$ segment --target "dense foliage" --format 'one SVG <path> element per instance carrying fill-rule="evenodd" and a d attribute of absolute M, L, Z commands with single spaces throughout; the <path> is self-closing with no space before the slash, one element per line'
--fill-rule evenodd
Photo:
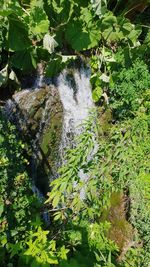
<path fill-rule="evenodd" d="M 130 15 L 130 10 L 135 14 L 137 10 L 142 12 L 148 4 L 146 0 L 142 6 L 140 1 L 136 2 L 128 1 L 126 5 L 119 1 L 115 4 L 111 1 L 91 0 L 87 1 L 73 0 L 66 1 L 66 0 L 59 1 L 55 0 L 21 1 L 16 0 L 14 1 L 2 1 L 2 8 L 0 12 L 1 28 L 0 44 L 1 50 L 1 76 L 0 80 L 1 84 L 5 84 L 9 80 L 16 80 L 17 69 L 25 72 L 29 72 L 36 67 L 36 64 L 42 60 L 47 61 L 46 75 L 53 76 L 62 69 L 64 65 L 69 59 L 71 55 L 76 55 L 81 52 L 83 55 L 85 50 L 89 53 L 98 55 L 97 60 L 100 61 L 99 67 L 99 71 L 104 71 L 100 64 L 112 61 L 110 54 L 114 54 L 116 48 L 120 45 L 127 47 L 131 49 L 140 44 L 138 38 L 142 31 L 141 23 L 132 24 L 127 17 Z M 149 42 L 149 32 L 147 31 L 146 39 L 146 46 Z M 107 47 L 109 54 L 104 53 L 102 47 Z M 105 77 L 100 75 L 101 79 L 106 81 Z"/>
<path fill-rule="evenodd" d="M 113 205 L 110 201 L 112 195 L 116 192 L 129 191 L 131 210 L 128 220 L 139 231 L 133 234 L 127 221 L 120 216 L 117 221 L 113 221 L 113 227 L 121 232 L 121 223 L 126 237 L 124 246 L 128 246 L 127 258 L 122 257 L 122 266 L 148 266 L 149 258 L 149 235 L 148 231 L 149 219 L 149 205 L 146 198 L 149 198 L 149 117 L 139 113 L 136 119 L 129 120 L 112 128 L 107 139 L 101 139 L 103 133 L 100 131 L 100 138 L 99 147 L 95 155 L 88 161 L 89 154 L 91 154 L 96 143 L 92 139 L 91 123 L 89 121 L 85 127 L 85 131 L 77 141 L 77 147 L 67 152 L 68 163 L 60 169 L 60 177 L 52 183 L 53 188 L 49 195 L 49 200 L 55 208 L 59 206 L 59 210 L 54 213 L 54 220 L 62 220 L 74 231 L 74 227 L 72 223 L 77 225 L 77 232 L 80 224 L 85 227 L 88 236 L 88 248 L 90 248 L 90 252 L 95 254 L 95 266 L 120 266 L 114 259 L 114 255 L 119 255 L 119 251 L 117 247 L 105 237 L 103 237 L 103 230 L 107 237 L 110 236 L 106 234 L 109 228 L 109 217 L 103 215 L 107 212 L 110 206 Z M 86 184 L 86 186 L 79 176 L 81 171 L 88 174 Z M 144 244 L 144 248 L 140 247 L 141 238 L 143 238 Z M 84 266 L 90 266 L 90 263 L 86 262 Z M 77 245 L 82 245 L 82 238 Z"/>
<path fill-rule="evenodd" d="M 1 193 L 0 200 L 0 250 L 1 266 L 49 266 L 49 264 L 57 264 L 59 258 L 65 259 L 67 251 L 64 246 L 60 247 L 56 252 L 56 242 L 49 237 L 53 235 L 52 231 L 44 231 L 45 227 L 41 221 L 42 207 L 37 197 L 33 194 L 32 187 L 32 182 L 27 172 L 29 163 L 25 156 L 27 147 L 18 137 L 15 127 L 5 120 L 1 113 L 0 120 L 0 127 L 1 131 L 0 138 L 0 190 Z"/>
<path fill-rule="evenodd" d="M 65 164 L 59 169 L 58 176 L 51 184 L 45 204 L 34 195 L 30 161 L 32 150 L 25 140 L 18 133 L 16 128 L 0 112 L 0 261 L 1 267 L 16 267 L 45 267 L 57 265 L 61 267 L 130 267 L 148 267 L 150 262 L 150 235 L 149 231 L 150 219 L 150 137 L 149 133 L 150 122 L 150 22 L 148 12 L 150 12 L 149 1 L 81 0 L 1 0 L 2 6 L 0 13 L 0 94 L 4 88 L 6 96 L 7 90 L 13 81 L 16 89 L 25 74 L 30 74 L 37 68 L 37 64 L 42 62 L 44 67 L 44 74 L 49 77 L 54 77 L 69 63 L 79 57 L 91 67 L 91 77 L 92 95 L 98 111 L 91 111 L 91 117 L 83 125 L 83 133 L 76 138 L 74 147 L 66 150 Z M 49 214 L 50 226 L 43 219 L 43 213 Z M 81 179 L 81 174 L 86 177 L 86 181 Z"/>

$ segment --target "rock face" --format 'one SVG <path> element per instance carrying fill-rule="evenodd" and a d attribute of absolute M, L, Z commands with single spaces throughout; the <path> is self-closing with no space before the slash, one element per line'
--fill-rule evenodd
<path fill-rule="evenodd" d="M 8 101 L 5 108 L 7 115 L 13 121 L 24 136 L 32 142 L 34 147 L 38 150 L 40 164 L 44 163 L 46 173 L 50 172 L 55 173 L 56 163 L 58 161 L 59 155 L 58 151 L 60 146 L 62 129 L 63 111 L 62 103 L 61 103 L 58 91 L 56 87 L 51 85 L 42 88 L 36 89 L 27 89 L 20 92 L 14 94 L 11 100 Z"/>

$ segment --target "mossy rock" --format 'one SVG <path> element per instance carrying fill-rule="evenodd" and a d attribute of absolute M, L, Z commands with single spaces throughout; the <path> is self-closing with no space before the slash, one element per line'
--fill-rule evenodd
<path fill-rule="evenodd" d="M 108 232 L 108 238 L 114 241 L 117 245 L 121 252 L 124 248 L 124 247 L 128 245 L 133 239 L 134 234 L 134 230 L 131 224 L 127 221 L 126 216 L 126 200 L 124 196 L 123 192 L 113 192 L 110 198 L 110 205 L 109 209 L 103 211 L 101 219 L 103 220 L 101 221 L 109 221 L 111 224 L 111 226 Z"/>
<path fill-rule="evenodd" d="M 59 157 L 59 148 L 61 140 L 62 129 L 63 109 L 62 104 L 60 100 L 58 89 L 54 86 L 50 85 L 42 88 L 30 90 L 26 89 L 14 94 L 11 102 L 12 106 L 12 110 L 10 110 L 11 116 L 13 121 L 19 129 L 24 137 L 32 143 L 36 141 L 37 151 L 39 148 L 37 163 L 40 167 L 42 163 L 44 172 L 44 176 L 47 175 L 48 177 L 51 172 L 56 173 L 56 165 L 58 165 Z"/>
<path fill-rule="evenodd" d="M 98 114 L 98 119 L 100 126 L 100 132 L 99 134 L 104 136 L 108 136 L 110 131 L 110 129 L 112 125 L 112 113 L 110 109 L 104 109 L 103 107 L 99 107 L 97 108 Z"/>
<path fill-rule="evenodd" d="M 43 132 L 40 142 L 40 146 L 43 151 L 43 152 L 47 158 L 49 163 L 52 168 L 53 172 L 56 173 L 57 166 L 60 159 L 59 158 L 59 148 L 61 139 L 62 131 L 63 112 L 63 108 L 60 100 L 59 95 L 54 88 L 51 91 L 51 100 L 49 114 L 50 114 L 49 119 Z"/>

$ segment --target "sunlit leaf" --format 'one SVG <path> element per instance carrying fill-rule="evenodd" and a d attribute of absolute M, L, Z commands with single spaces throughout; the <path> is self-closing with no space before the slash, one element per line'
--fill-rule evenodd
<path fill-rule="evenodd" d="M 89 30 L 83 27 L 82 23 L 78 21 L 79 22 L 73 21 L 75 22 L 70 23 L 67 28 L 66 35 L 65 35 L 68 42 L 71 44 L 72 48 L 78 51 L 89 49 L 96 46 L 101 38 L 101 36 L 99 30 L 94 26 L 89 29 Z"/>
<path fill-rule="evenodd" d="M 92 97 L 94 101 L 94 102 L 98 102 L 101 96 L 102 96 L 102 92 L 103 92 L 101 87 L 97 87 L 93 90 L 92 95 Z"/>
<path fill-rule="evenodd" d="M 31 8 L 30 15 L 30 23 L 29 21 L 30 31 L 32 35 L 33 33 L 33 36 L 38 36 L 39 40 L 40 39 L 42 38 L 42 34 L 47 33 L 48 33 L 50 23 L 44 10 L 44 9 L 39 6 L 35 6 L 32 10 Z"/>

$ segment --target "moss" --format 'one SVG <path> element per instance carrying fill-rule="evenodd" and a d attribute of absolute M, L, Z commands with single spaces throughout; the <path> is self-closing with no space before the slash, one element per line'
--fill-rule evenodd
<path fill-rule="evenodd" d="M 110 129 L 112 125 L 112 113 L 110 109 L 103 110 L 105 109 L 103 107 L 99 107 L 98 110 L 98 118 L 100 126 L 101 131 L 100 134 L 101 135 L 108 135 L 110 131 Z"/>
<path fill-rule="evenodd" d="M 110 230 L 109 230 L 108 234 L 108 238 L 114 241 L 117 245 L 121 252 L 123 250 L 124 246 L 125 246 L 129 243 L 130 243 L 133 238 L 133 230 L 132 225 L 128 222 L 126 218 L 125 203 L 125 199 L 123 193 L 124 192 L 113 192 L 110 198 L 110 207 L 108 210 L 104 210 L 102 216 L 101 220 L 106 220 L 110 222 L 111 224 Z"/>
<path fill-rule="evenodd" d="M 59 148 L 61 139 L 62 129 L 62 124 L 63 114 L 62 105 L 60 101 L 59 96 L 56 92 L 52 92 L 53 95 L 51 104 L 50 105 L 49 115 L 49 119 L 44 130 L 42 137 L 40 141 L 40 145 L 43 152 L 49 163 L 49 164 L 53 170 L 54 174 L 56 171 L 56 166 L 59 160 Z"/>
<path fill-rule="evenodd" d="M 58 151 L 61 138 L 62 120 L 61 116 L 53 117 L 50 122 L 49 125 L 45 131 L 45 132 L 43 135 L 41 144 L 41 148 L 46 156 L 47 156 L 48 160 L 50 164 L 50 165 L 54 165 L 56 160 L 58 161 Z"/>

